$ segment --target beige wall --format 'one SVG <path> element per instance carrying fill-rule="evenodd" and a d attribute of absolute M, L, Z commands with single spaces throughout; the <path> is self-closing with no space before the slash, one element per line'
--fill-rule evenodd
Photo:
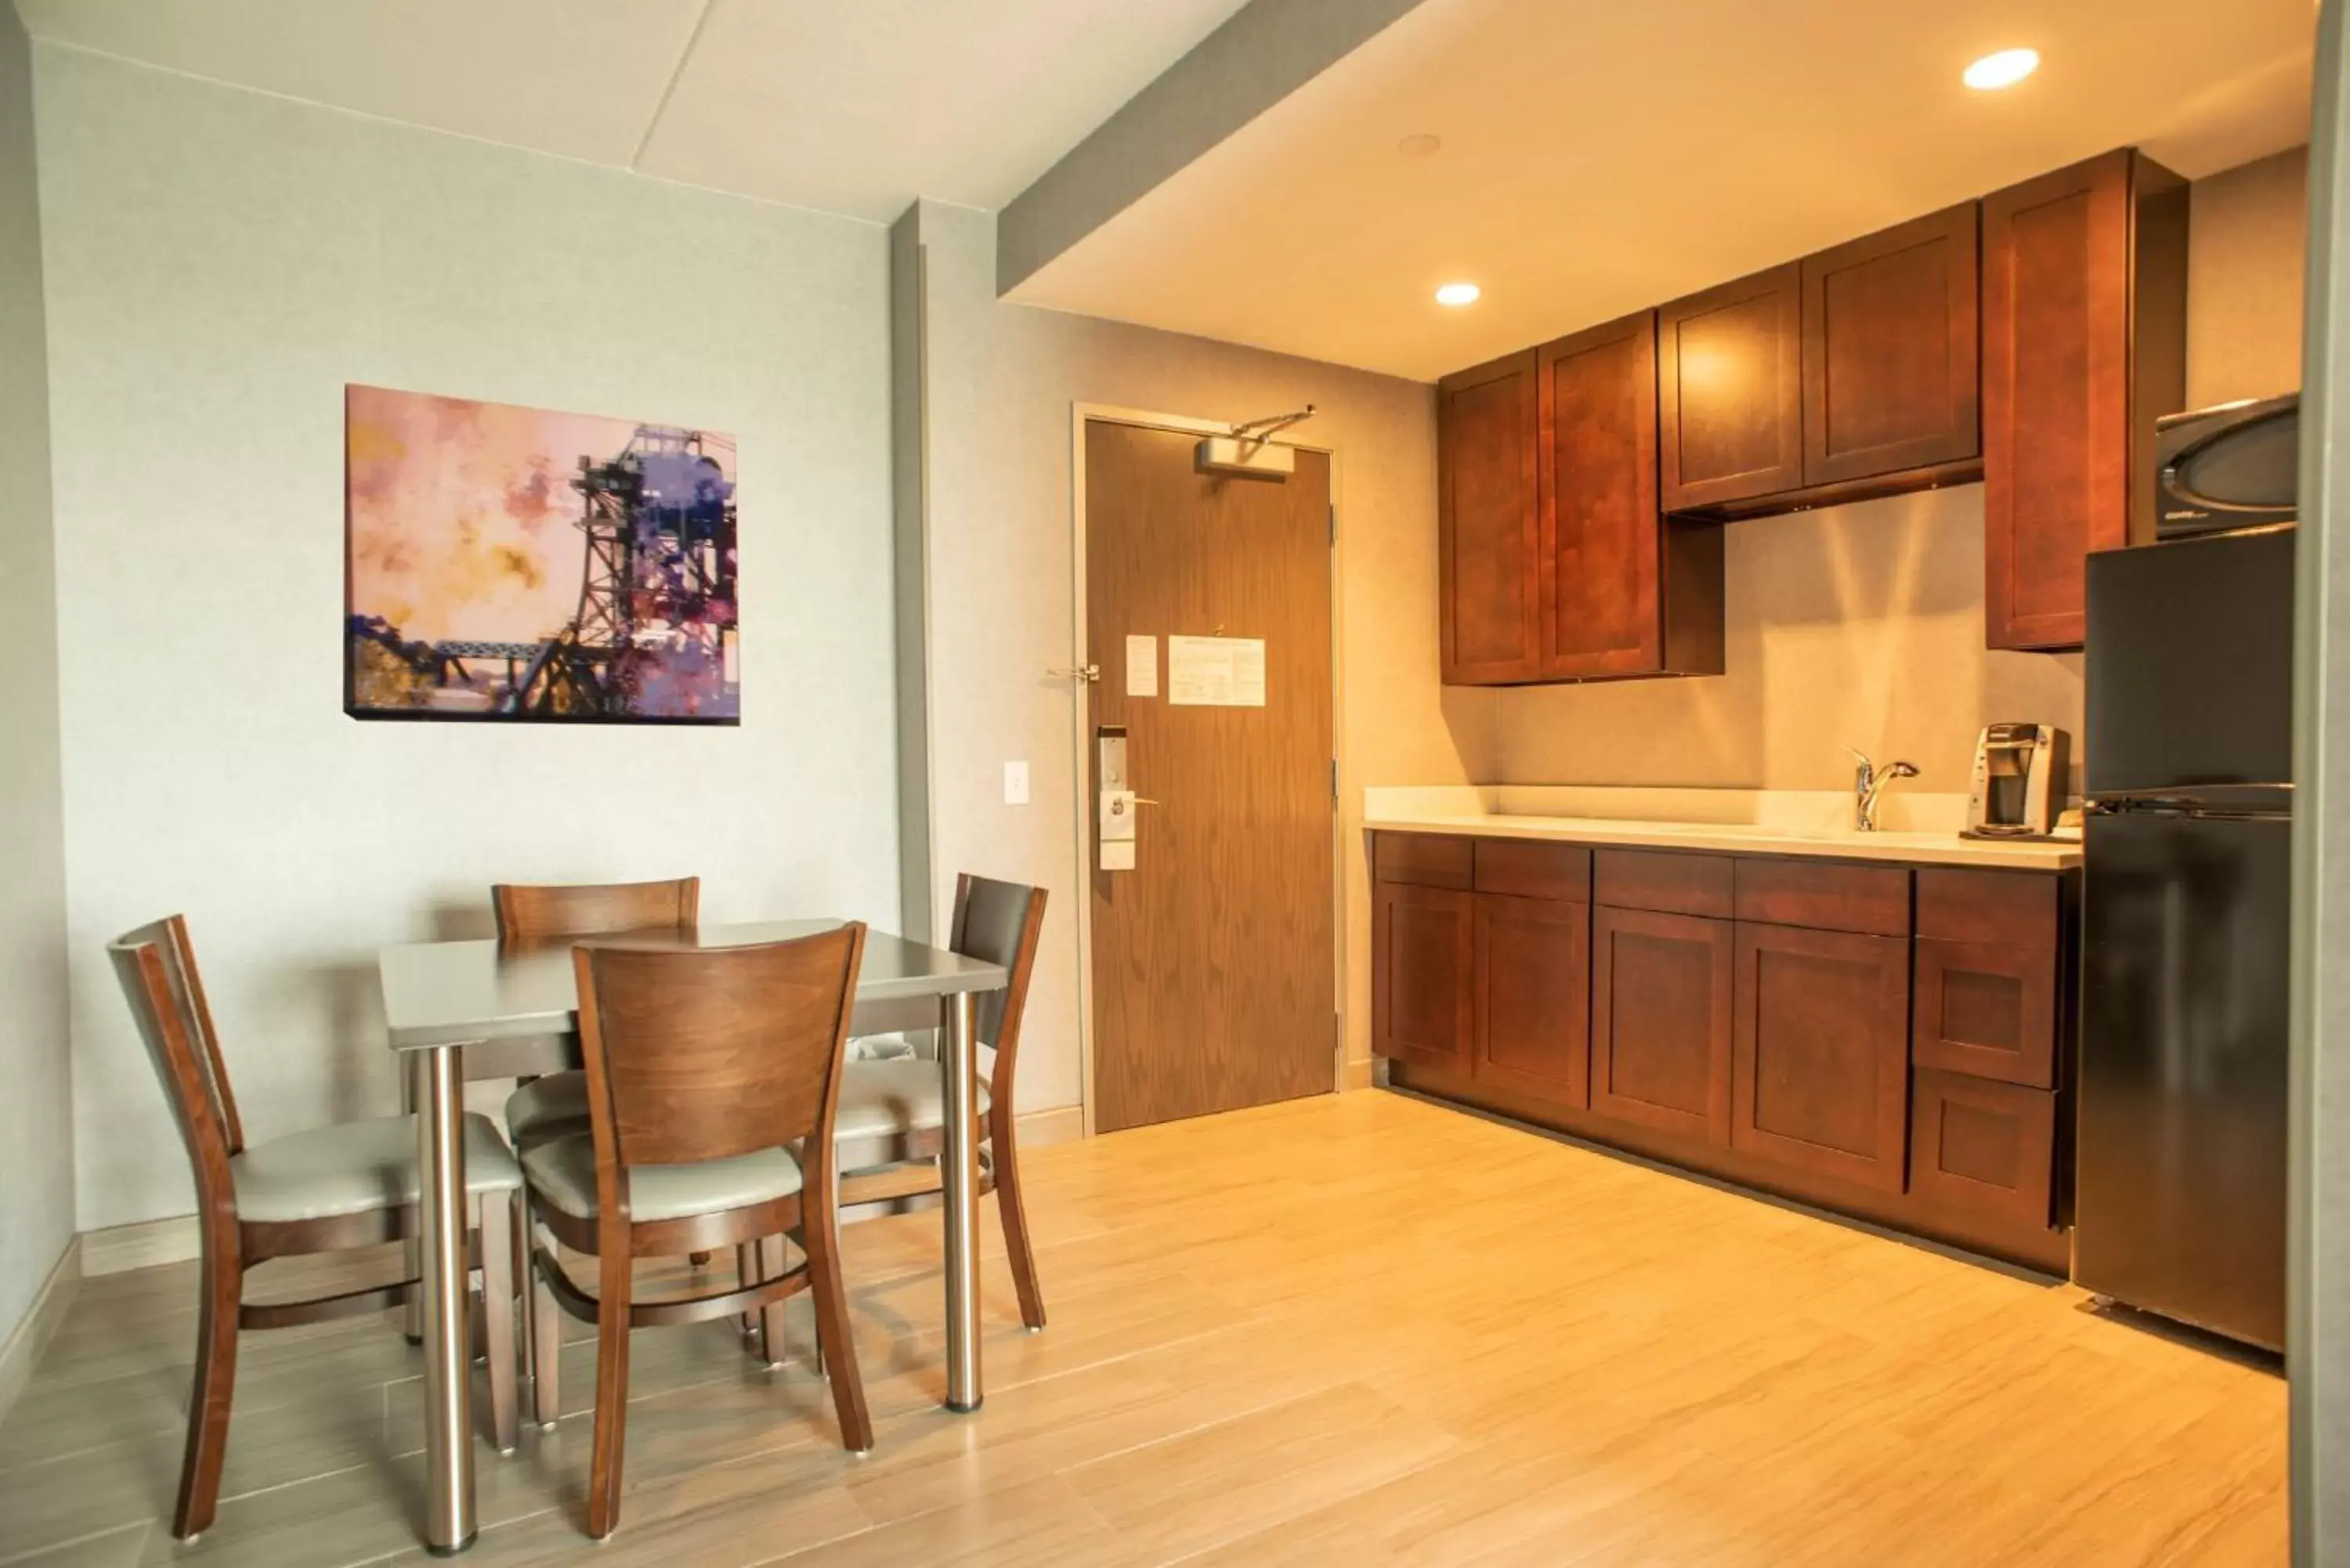
<path fill-rule="evenodd" d="M 1999 652 L 1983 648 L 1982 487 L 1971 486 L 1732 524 L 1727 529 L 1727 675 L 1716 678 L 1513 690 L 1499 694 L 1499 783 L 1681 784 L 1802 789 L 1840 786 L 1851 777 L 1842 743 L 1920 765 L 1919 789 L 1963 791 L 1977 730 L 1996 719 L 2053 722 L 2082 740 L 2082 657 Z M 2196 182 L 2193 192 L 2189 337 L 2190 406 L 2287 390 L 2297 385 L 2305 153 L 2298 148 Z"/>
<path fill-rule="evenodd" d="M 1069 682 L 1044 676 L 1072 654 L 1072 408 L 1081 401 L 1209 419 L 1241 420 L 1315 403 L 1322 411 L 1297 434 L 1336 451 L 1343 701 L 1340 710 L 1351 1055 L 1367 1058 L 1367 895 L 1360 850 L 1359 805 L 1364 784 L 1475 782 L 1492 776 L 1490 696 L 1442 690 L 1436 678 L 1433 395 L 1429 386 L 1153 330 L 999 302 L 994 292 L 994 220 L 987 213 L 923 202 L 917 216 L 928 258 L 929 625 L 936 900 L 943 904 L 962 869 L 1040 883 L 1053 900 L 1024 1041 L 1020 1097 L 1024 1109 L 1075 1104 L 1080 1096 L 1075 903 L 1087 893 L 1076 853 L 1076 700 Z M 1024 757 L 1032 763 L 1032 804 L 1002 804 L 1001 763 Z"/>
<path fill-rule="evenodd" d="M 1518 689 L 1501 693 L 1500 783 L 1733 786 L 1785 789 L 1835 788 L 1849 783 L 1853 765 L 1841 745 L 1918 764 L 1918 789 L 1963 791 L 1976 731 L 1993 719 L 2045 721 L 2081 733 L 2081 658 L 1984 650 L 1981 484 L 1731 524 L 1726 533 L 1726 673 L 1722 677 Z"/>
<path fill-rule="evenodd" d="M 75 1231 L 73 1128 L 70 1098 L 55 557 L 51 507 L 48 400 L 31 61 L 14 7 L 0 2 L 0 1344 L 5 1344 Z"/>
<path fill-rule="evenodd" d="M 2233 400 L 2273 396 L 2299 387 L 2308 166 L 2307 149 L 2302 146 L 2195 182 L 2191 191 L 2188 407 L 2202 407 Z"/>

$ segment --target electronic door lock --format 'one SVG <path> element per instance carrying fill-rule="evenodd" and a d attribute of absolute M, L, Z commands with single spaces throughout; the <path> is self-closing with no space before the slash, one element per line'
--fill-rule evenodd
<path fill-rule="evenodd" d="M 1136 794 L 1127 786 L 1127 732 L 1123 725 L 1097 726 L 1097 868 L 1105 872 L 1133 870 L 1136 866 L 1136 815 L 1139 803 Z"/>

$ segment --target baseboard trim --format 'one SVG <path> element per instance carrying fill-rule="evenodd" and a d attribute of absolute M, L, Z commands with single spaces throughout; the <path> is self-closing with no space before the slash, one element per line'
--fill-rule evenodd
<path fill-rule="evenodd" d="M 1024 1148 L 1032 1148 L 1080 1140 L 1085 1136 L 1083 1106 L 1068 1106 L 1015 1115 L 1014 1122 L 1019 1146 Z"/>
<path fill-rule="evenodd" d="M 95 1278 L 194 1259 L 202 1254 L 201 1234 L 195 1215 L 190 1214 L 86 1231 L 80 1235 L 80 1271 L 83 1278 Z"/>
<path fill-rule="evenodd" d="M 5 1345 L 0 1345 L 0 1417 L 4 1418 L 29 1380 L 35 1367 L 77 1295 L 81 1278 L 79 1236 L 71 1237 Z"/>
<path fill-rule="evenodd" d="M 201 1255 L 201 1235 L 195 1216 L 192 1214 L 87 1231 L 79 1236 L 78 1277 L 94 1278 L 194 1259 Z M 1026 1149 L 1075 1141 L 1085 1136 L 1082 1107 L 1070 1106 L 1019 1114 L 1015 1118 L 1020 1147 Z"/>
<path fill-rule="evenodd" d="M 1375 1061 L 1368 1059 L 1348 1061 L 1344 1065 L 1341 1087 L 1343 1093 L 1372 1087 L 1376 1084 Z"/>

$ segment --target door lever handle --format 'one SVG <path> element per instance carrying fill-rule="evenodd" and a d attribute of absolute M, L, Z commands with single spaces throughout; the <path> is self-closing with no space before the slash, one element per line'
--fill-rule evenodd
<path fill-rule="evenodd" d="M 1159 800 L 1138 796 L 1133 796 L 1133 804 L 1139 806 L 1143 805 L 1158 806 L 1161 804 Z"/>
<path fill-rule="evenodd" d="M 1098 682 L 1100 676 L 1099 664 L 1088 663 L 1080 666 L 1066 667 L 1048 667 L 1045 672 L 1050 678 L 1081 680 L 1089 683 Z"/>

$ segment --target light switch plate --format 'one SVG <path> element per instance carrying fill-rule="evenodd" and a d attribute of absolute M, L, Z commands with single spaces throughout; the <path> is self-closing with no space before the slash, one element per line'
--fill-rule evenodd
<path fill-rule="evenodd" d="M 1030 796 L 1028 763 L 1024 760 L 1006 761 L 1003 766 L 1003 798 L 1006 805 L 1020 805 L 1028 804 Z"/>

